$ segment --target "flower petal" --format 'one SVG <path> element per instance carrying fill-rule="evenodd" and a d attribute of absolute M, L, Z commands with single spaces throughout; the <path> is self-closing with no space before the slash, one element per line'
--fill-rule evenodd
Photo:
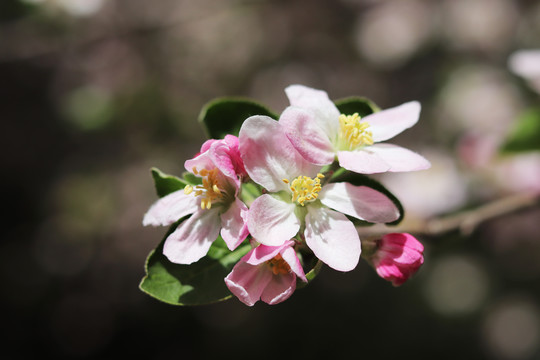
<path fill-rule="evenodd" d="M 340 113 L 336 106 L 329 98 L 325 91 L 315 89 L 300 85 L 292 85 L 285 89 L 286 93 L 291 105 L 297 107 L 306 109 L 314 113 L 314 119 L 320 128 L 332 139 L 337 133 L 339 129 L 339 119 Z"/>
<path fill-rule="evenodd" d="M 192 195 L 186 195 L 183 190 L 179 190 L 164 196 L 166 197 L 161 198 L 155 202 L 144 216 L 143 221 L 144 226 L 150 225 L 157 226 L 159 225 L 166 226 L 170 225 L 187 215 L 191 214 L 197 211 L 199 207 L 199 202 L 197 198 L 191 194 Z"/>
<path fill-rule="evenodd" d="M 206 255 L 212 243 L 218 237 L 220 228 L 219 209 L 214 209 L 206 210 L 200 209 L 188 219 L 179 225 L 177 229 L 167 237 L 164 244 L 163 253 L 171 262 L 181 264 L 190 264 L 197 261 Z"/>
<path fill-rule="evenodd" d="M 249 210 L 248 217 L 248 228 L 253 238 L 262 244 L 270 246 L 279 246 L 296 235 L 300 227 L 300 222 L 295 213 L 295 205 L 277 199 L 268 194 L 264 194 L 256 199 L 252 204 Z"/>
<path fill-rule="evenodd" d="M 402 172 L 424 170 L 430 168 L 430 162 L 420 155 L 410 150 L 391 144 L 376 144 L 371 146 L 366 147 L 364 151 L 368 151 L 376 155 L 386 163 L 390 165 L 390 169 L 387 171 L 394 172 Z"/>
<path fill-rule="evenodd" d="M 242 260 L 252 265 L 258 265 L 270 260 L 283 251 L 287 248 L 290 248 L 295 242 L 291 240 L 286 242 L 279 246 L 272 246 L 260 245 L 255 248 L 243 257 Z"/>
<path fill-rule="evenodd" d="M 221 235 L 230 251 L 233 250 L 242 243 L 249 233 L 247 226 L 248 207 L 241 201 L 237 197 L 234 202 L 232 202 L 229 208 L 225 213 L 221 214 Z"/>
<path fill-rule="evenodd" d="M 301 175 L 313 177 L 317 172 L 318 168 L 306 161 L 295 149 L 286 136 L 280 123 L 266 116 L 252 116 L 243 123 L 239 136 L 239 146 L 241 155 L 244 161 L 245 168 L 251 179 L 271 192 L 275 192 L 285 190 L 288 186 L 281 180 L 294 178 Z"/>
<path fill-rule="evenodd" d="M 288 107 L 282 114 L 279 120 L 283 127 L 287 136 L 293 145 L 304 158 L 313 164 L 322 165 L 326 165 L 332 163 L 335 157 L 333 146 L 330 141 L 329 136 L 316 122 L 315 118 L 311 113 L 299 108 L 292 107 Z"/>
<path fill-rule="evenodd" d="M 399 211 L 394 203 L 385 194 L 366 186 L 357 186 L 344 182 L 328 184 L 324 186 L 319 194 L 320 201 L 325 205 L 347 215 L 371 222 L 378 223 L 384 223 L 391 222 L 399 218 Z"/>
<path fill-rule="evenodd" d="M 293 272 L 305 282 L 308 282 L 299 259 L 295 251 L 291 246 L 293 242 L 291 240 L 291 243 L 280 251 L 282 257 L 288 264 Z"/>
<path fill-rule="evenodd" d="M 233 294 L 238 297 L 238 299 L 248 306 L 252 306 L 260 299 L 263 292 L 268 283 L 272 280 L 272 272 L 268 270 L 265 266 L 250 265 L 240 260 L 225 279 L 226 285 Z"/>
<path fill-rule="evenodd" d="M 340 166 L 350 171 L 363 174 L 369 174 L 380 173 L 388 171 L 392 167 L 376 154 L 366 150 L 367 148 L 350 151 L 338 151 L 338 158 Z"/>
<path fill-rule="evenodd" d="M 290 297 L 296 288 L 296 277 L 292 272 L 287 274 L 277 275 L 273 275 L 271 279 L 266 286 L 261 295 L 261 300 L 271 305 L 273 305 L 282 302 Z"/>
<path fill-rule="evenodd" d="M 416 101 L 412 101 L 393 108 L 386 109 L 369 115 L 361 120 L 366 122 L 370 125 L 369 129 L 372 133 L 373 139 L 376 142 L 384 141 L 393 137 L 416 124 L 419 118 L 421 107 L 420 103 Z"/>
<path fill-rule="evenodd" d="M 307 206 L 308 212 L 306 219 L 305 239 L 308 246 L 318 258 L 332 268 L 339 271 L 349 271 L 354 269 L 358 263 L 361 252 L 360 241 L 357 231 L 351 221 L 347 219 L 345 215 L 329 209 L 315 206 Z"/>

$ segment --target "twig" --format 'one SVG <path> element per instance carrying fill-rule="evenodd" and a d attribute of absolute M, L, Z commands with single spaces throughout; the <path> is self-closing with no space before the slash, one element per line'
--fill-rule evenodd
<path fill-rule="evenodd" d="M 367 238 L 378 237 L 389 232 L 404 232 L 423 235 L 435 236 L 458 230 L 462 234 L 466 236 L 472 234 L 477 227 L 486 221 L 523 209 L 540 204 L 540 194 L 520 193 L 492 201 L 471 210 L 467 210 L 459 213 L 438 218 L 416 221 L 409 221 L 395 227 L 384 226 L 374 226 L 359 229 L 360 235 Z"/>

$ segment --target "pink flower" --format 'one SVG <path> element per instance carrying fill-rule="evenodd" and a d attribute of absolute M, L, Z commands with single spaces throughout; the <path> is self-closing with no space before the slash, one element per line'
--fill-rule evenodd
<path fill-rule="evenodd" d="M 143 225 L 156 225 L 168 226 L 191 213 L 191 217 L 181 223 L 167 238 L 164 243 L 163 254 L 172 262 L 180 264 L 190 264 L 205 256 L 214 240 L 221 234 L 229 249 L 234 250 L 248 235 L 246 220 L 248 210 L 245 204 L 237 198 L 242 175 L 245 171 L 238 150 L 238 141 L 235 137 L 231 136 L 222 140 L 211 140 L 206 142 L 201 149 L 201 153 L 194 158 L 185 162 L 185 168 L 193 174 L 202 178 L 202 184 L 195 187 L 187 185 L 185 189 L 174 192 L 156 201 L 144 216 Z"/>
<path fill-rule="evenodd" d="M 247 305 L 252 307 L 259 299 L 271 305 L 279 303 L 290 297 L 296 288 L 296 279 L 297 275 L 303 282 L 307 282 L 305 275 L 299 260 L 292 246 L 295 242 L 291 240 L 279 246 L 270 246 L 260 245 L 253 249 L 240 260 L 234 267 L 229 275 L 225 278 L 225 282 L 230 291 L 241 301 Z"/>
<path fill-rule="evenodd" d="M 391 233 L 384 236 L 378 243 L 376 252 L 371 259 L 372 263 L 375 268 L 378 275 L 384 279 L 392 282 L 395 287 L 401 285 L 406 281 L 417 271 L 424 261 L 423 255 L 424 247 L 418 240 L 411 235 L 406 233 Z"/>
<path fill-rule="evenodd" d="M 426 169 L 430 167 L 430 163 L 423 157 L 407 149 L 392 144 L 378 143 L 391 138 L 412 126 L 418 121 L 420 110 L 420 104 L 415 101 L 406 103 L 397 107 L 377 112 L 362 118 L 356 114 L 341 114 L 335 105 L 328 97 L 326 92 L 299 85 L 293 85 L 286 88 L 286 93 L 290 101 L 292 109 L 282 115 L 279 121 L 283 124 L 286 133 L 293 145 L 305 159 L 314 164 L 321 165 L 331 164 L 336 157 L 342 167 L 353 172 L 371 174 L 371 173 L 413 171 Z"/>
<path fill-rule="evenodd" d="M 356 267 L 361 253 L 360 240 L 354 225 L 345 215 L 372 222 L 390 222 L 399 218 L 399 211 L 391 200 L 383 194 L 367 186 L 354 186 L 348 183 L 338 183 L 324 184 L 324 175 L 320 173 L 321 167 L 311 164 L 297 152 L 285 135 L 281 123 L 265 116 L 252 116 L 245 121 L 240 131 L 239 146 L 246 170 L 252 180 L 265 188 L 269 192 L 256 198 L 250 207 L 247 221 L 250 233 L 260 243 L 267 246 L 280 246 L 290 239 L 296 236 L 301 228 L 307 245 L 319 259 L 334 269 L 341 271 L 350 271 Z M 282 116 L 288 116 L 296 110 L 288 108 Z"/>
<path fill-rule="evenodd" d="M 515 52 L 509 57 L 508 64 L 511 71 L 517 75 L 525 79 L 528 83 L 536 92 L 540 93 L 540 49 L 538 50 L 519 50 Z"/>

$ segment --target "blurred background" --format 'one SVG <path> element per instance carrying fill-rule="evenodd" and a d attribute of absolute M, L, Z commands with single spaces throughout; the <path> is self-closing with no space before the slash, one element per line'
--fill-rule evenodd
<path fill-rule="evenodd" d="M 146 256 L 164 236 L 165 228 L 142 228 L 142 214 L 157 199 L 149 170 L 153 165 L 170 174 L 182 174 L 184 161 L 195 154 L 206 137 L 196 118 L 202 106 L 214 97 L 239 95 L 253 98 L 280 113 L 288 104 L 283 90 L 288 84 L 298 83 L 326 90 L 332 99 L 353 95 L 369 97 L 383 109 L 418 99 L 423 107 L 419 124 L 392 140 L 425 155 L 434 166 L 428 171 L 379 177 L 404 202 L 408 222 L 450 214 L 516 194 L 539 190 L 540 162 L 538 152 L 502 157 L 494 154 L 522 113 L 540 104 L 540 96 L 508 69 L 508 56 L 518 49 L 540 48 L 540 1 L 497 0 L 196 0 L 1 0 L 0 5 L 0 130 L 2 167 L 3 233 L 0 252 L 4 335 L 2 339 L 2 358 L 18 359 L 42 357 L 104 359 L 121 356 L 196 359 L 218 356 L 272 358 L 286 357 L 383 359 L 411 357 L 418 359 L 540 359 L 540 211 L 539 204 L 484 222 L 467 236 L 455 230 L 438 236 L 417 234 L 426 247 L 425 264 L 414 278 L 398 289 L 381 279 L 364 261 L 351 273 L 340 273 L 325 267 L 314 282 L 280 305 L 247 307 L 235 299 L 212 305 L 188 308 L 165 305 L 138 290 Z"/>

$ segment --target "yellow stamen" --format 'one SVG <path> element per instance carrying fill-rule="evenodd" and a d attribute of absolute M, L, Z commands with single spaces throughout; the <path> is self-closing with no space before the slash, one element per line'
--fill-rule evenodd
<path fill-rule="evenodd" d="M 284 260 L 280 254 L 277 254 L 275 257 L 268 261 L 267 262 L 267 263 L 270 267 L 274 275 L 284 275 L 290 272 L 292 270 L 291 269 L 288 263 Z"/>
<path fill-rule="evenodd" d="M 294 179 L 290 184 L 289 188 L 292 193 L 292 198 L 291 198 L 293 202 L 298 202 L 301 206 L 305 206 L 305 202 L 313 201 L 313 200 L 317 199 L 319 191 L 322 189 L 320 182 L 320 179 L 324 178 L 324 175 L 319 173 L 315 178 L 311 178 L 306 176 L 300 176 Z M 283 179 L 283 183 L 289 184 L 289 180 Z"/>
<path fill-rule="evenodd" d="M 347 115 L 341 114 L 339 118 L 340 124 L 339 140 L 345 149 L 352 150 L 359 146 L 370 145 L 374 144 L 372 132 L 367 130 L 371 126 L 366 122 L 360 122 L 361 118 L 357 112 L 352 115 Z"/>
<path fill-rule="evenodd" d="M 203 169 L 199 171 L 193 166 L 192 170 L 194 174 L 202 177 L 202 184 L 195 187 L 188 185 L 184 188 L 184 193 L 187 195 L 193 193 L 194 196 L 201 196 L 201 200 L 200 205 L 201 209 L 211 209 L 213 203 L 219 200 L 225 196 L 221 177 L 219 175 L 219 170 L 215 168 L 211 170 Z"/>

